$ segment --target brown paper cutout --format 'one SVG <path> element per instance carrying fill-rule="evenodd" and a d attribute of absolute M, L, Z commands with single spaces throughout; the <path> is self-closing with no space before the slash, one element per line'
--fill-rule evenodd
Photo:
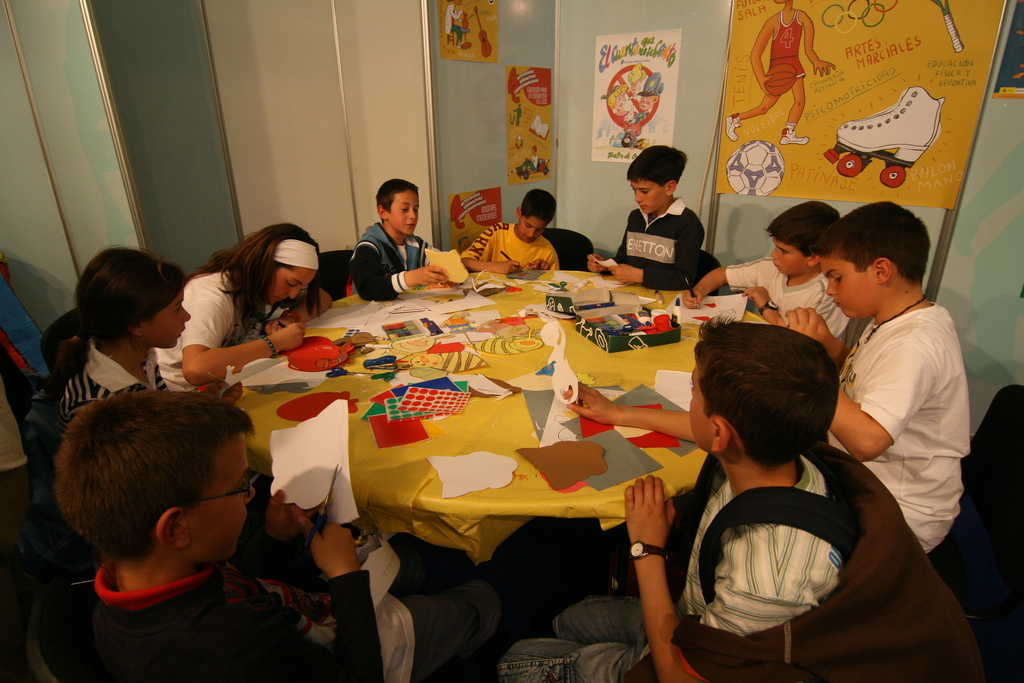
<path fill-rule="evenodd" d="M 485 375 L 484 376 L 489 380 L 497 385 L 514 393 L 520 393 L 523 391 L 521 387 L 516 386 L 509 384 L 509 383 L 499 379 Z"/>
<path fill-rule="evenodd" d="M 544 474 L 552 488 L 557 490 L 566 488 L 593 475 L 602 474 L 609 468 L 604 458 L 604 448 L 598 444 L 586 441 L 564 441 L 542 448 L 523 448 L 515 451 L 531 462 Z"/>

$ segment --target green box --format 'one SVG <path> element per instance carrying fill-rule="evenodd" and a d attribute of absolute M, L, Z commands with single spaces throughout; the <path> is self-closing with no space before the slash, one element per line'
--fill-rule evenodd
<path fill-rule="evenodd" d="M 600 316 L 627 313 L 636 313 L 641 307 L 638 295 L 626 292 L 587 290 L 579 293 L 551 294 L 546 295 L 546 309 L 556 312 L 576 314 L 577 318 L 575 325 L 575 330 L 603 350 L 610 353 L 680 342 L 681 332 L 679 325 L 673 320 L 671 330 L 655 334 L 625 335 L 611 335 L 608 331 L 587 323 L 584 316 L 589 315 Z M 580 312 L 576 310 L 576 305 L 586 301 L 612 302 L 613 305 Z"/>

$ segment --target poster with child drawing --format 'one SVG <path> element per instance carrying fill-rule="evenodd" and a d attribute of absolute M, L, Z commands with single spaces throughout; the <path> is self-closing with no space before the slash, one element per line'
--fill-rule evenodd
<path fill-rule="evenodd" d="M 681 37 L 681 29 L 596 37 L 595 64 L 594 109 L 592 137 L 592 161 L 630 163 L 644 148 L 655 145 L 672 145 L 679 67 L 677 58 Z"/>
<path fill-rule="evenodd" d="M 534 67 L 506 66 L 506 93 L 508 184 L 512 185 L 551 178 L 551 120 L 551 69 Z"/>
<path fill-rule="evenodd" d="M 501 187 L 490 188 L 448 195 L 449 217 L 449 231 L 451 248 L 456 250 L 460 253 L 466 250 L 480 234 L 490 227 L 501 222 L 502 211 L 501 204 Z"/>
<path fill-rule="evenodd" d="M 907 205 L 952 208 L 958 195 L 983 98 L 1002 2 L 957 0 L 856 0 L 843 4 L 805 0 L 747 0 L 734 4 L 717 185 L 718 192 L 866 202 L 888 200 Z"/>
<path fill-rule="evenodd" d="M 439 13 L 440 49 L 440 57 L 447 59 L 491 63 L 498 63 L 498 0 L 437 0 Z"/>

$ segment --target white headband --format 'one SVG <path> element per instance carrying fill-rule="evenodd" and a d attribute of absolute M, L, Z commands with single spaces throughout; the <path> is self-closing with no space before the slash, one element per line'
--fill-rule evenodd
<path fill-rule="evenodd" d="M 292 239 L 286 239 L 278 243 L 274 253 L 274 261 L 290 266 L 307 268 L 318 271 L 319 261 L 315 246 L 303 241 Z"/>

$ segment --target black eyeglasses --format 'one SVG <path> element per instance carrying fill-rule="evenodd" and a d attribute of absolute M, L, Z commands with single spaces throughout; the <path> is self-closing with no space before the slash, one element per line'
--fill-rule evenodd
<path fill-rule="evenodd" d="M 253 488 L 253 484 L 260 475 L 258 472 L 247 470 L 242 487 L 236 490 L 225 493 L 184 502 L 180 506 L 190 505 L 229 496 L 244 494 L 247 498 L 252 492 Z"/>

